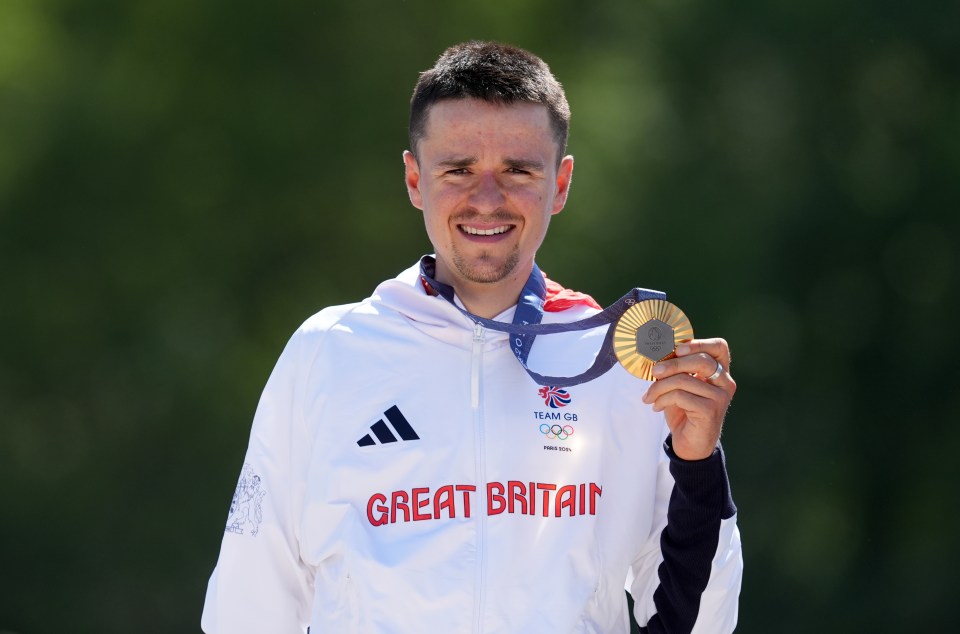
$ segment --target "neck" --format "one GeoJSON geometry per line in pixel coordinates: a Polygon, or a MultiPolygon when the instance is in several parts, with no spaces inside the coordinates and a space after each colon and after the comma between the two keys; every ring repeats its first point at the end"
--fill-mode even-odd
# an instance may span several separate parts
{"type": "Polygon", "coordinates": [[[437,280],[453,287],[456,294],[468,311],[481,317],[492,319],[509,308],[516,305],[532,270],[532,261],[528,267],[518,267],[507,277],[497,282],[487,283],[481,283],[460,279],[453,279],[443,271],[438,261],[436,276],[437,280]]]}
{"type": "Polygon", "coordinates": [[[469,312],[484,318],[492,319],[509,308],[516,305],[529,273],[517,285],[511,284],[509,288],[500,285],[496,288],[484,288],[494,284],[459,284],[454,286],[457,295],[469,312]]]}

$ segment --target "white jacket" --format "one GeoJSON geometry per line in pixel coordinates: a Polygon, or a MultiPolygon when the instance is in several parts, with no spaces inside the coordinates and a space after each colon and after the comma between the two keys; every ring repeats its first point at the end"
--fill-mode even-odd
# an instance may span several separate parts
{"type": "MultiPolygon", "coordinates": [[[[665,419],[639,400],[648,386],[618,365],[594,381],[564,389],[535,385],[511,353],[507,335],[477,327],[446,300],[426,293],[416,266],[381,285],[361,303],[328,308],[308,320],[292,337],[269,379],[257,409],[245,462],[230,512],[218,563],[208,586],[201,627],[209,634],[388,633],[629,633],[625,586],[635,599],[635,618],[651,632],[730,632],[735,627],[743,559],[721,451],[705,461],[686,463],[671,455],[665,419]]],[[[592,362],[604,334],[602,329],[538,337],[527,362],[532,369],[552,376],[577,374],[592,362]]],[[[544,323],[573,321],[597,311],[582,305],[544,314],[544,323]]]]}

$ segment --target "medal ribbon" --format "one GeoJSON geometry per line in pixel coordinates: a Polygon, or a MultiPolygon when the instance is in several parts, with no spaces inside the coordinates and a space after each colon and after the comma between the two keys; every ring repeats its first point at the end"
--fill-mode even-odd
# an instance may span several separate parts
{"type": "Polygon", "coordinates": [[[666,293],[636,287],[599,313],[581,320],[565,323],[541,324],[546,290],[544,276],[535,264],[520,296],[512,323],[501,322],[477,316],[455,304],[453,287],[434,280],[435,260],[431,255],[421,257],[420,270],[423,281],[473,322],[491,330],[508,333],[512,350],[523,368],[539,386],[567,387],[584,383],[599,377],[618,363],[612,344],[615,329],[609,327],[594,363],[583,373],[570,377],[541,375],[528,367],[526,361],[536,336],[591,329],[615,323],[629,307],[638,302],[651,299],[666,299],[666,293]]]}

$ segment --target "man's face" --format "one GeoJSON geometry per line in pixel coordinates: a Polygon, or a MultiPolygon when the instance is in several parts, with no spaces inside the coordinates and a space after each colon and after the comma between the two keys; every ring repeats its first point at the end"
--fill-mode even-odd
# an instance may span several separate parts
{"type": "Polygon", "coordinates": [[[551,216],[561,211],[565,203],[573,167],[573,157],[565,157],[557,168],[558,146],[554,139],[546,108],[539,104],[498,105],[474,99],[443,100],[430,108],[424,137],[420,141],[416,159],[411,152],[405,152],[406,182],[412,204],[423,212],[427,233],[437,255],[437,279],[456,288],[472,284],[509,284],[529,275],[536,252],[545,236],[551,216]]]}

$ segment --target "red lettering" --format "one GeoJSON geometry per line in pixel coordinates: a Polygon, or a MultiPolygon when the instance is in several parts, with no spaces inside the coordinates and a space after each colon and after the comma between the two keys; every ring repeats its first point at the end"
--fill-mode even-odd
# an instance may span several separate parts
{"type": "Polygon", "coordinates": [[[456,485],[455,488],[457,492],[461,491],[465,494],[463,495],[464,507],[464,518],[471,518],[471,510],[469,493],[476,491],[476,485],[456,485]]]}
{"type": "Polygon", "coordinates": [[[431,519],[431,514],[421,512],[422,509],[430,503],[429,488],[423,487],[421,488],[413,488],[411,492],[412,494],[413,518],[414,521],[421,521],[431,519]],[[426,497],[421,498],[425,493],[426,497]]]}
{"type": "MultiPolygon", "coordinates": [[[[505,513],[536,516],[539,496],[542,517],[573,517],[587,514],[596,515],[603,487],[595,483],[586,483],[559,486],[555,484],[509,480],[505,483],[493,481],[486,484],[486,515],[491,516],[505,513]]],[[[367,519],[371,526],[382,526],[388,523],[437,520],[444,516],[449,519],[457,518],[457,493],[462,493],[463,517],[471,518],[471,497],[477,490],[476,485],[458,484],[442,486],[432,493],[430,487],[415,487],[409,490],[397,490],[388,495],[374,492],[368,500],[366,509],[367,519]]]]}
{"type": "Polygon", "coordinates": [[[388,522],[389,510],[384,504],[386,501],[386,497],[380,493],[376,493],[369,498],[367,506],[367,514],[368,520],[372,526],[380,526],[388,522]],[[373,512],[375,503],[376,512],[380,513],[379,517],[375,518],[373,512]]]}
{"type": "Polygon", "coordinates": [[[537,483],[535,488],[543,492],[542,503],[543,517],[548,517],[551,509],[550,498],[550,491],[556,491],[557,486],[553,484],[541,483],[537,483]]]}
{"type": "Polygon", "coordinates": [[[455,510],[455,506],[453,502],[453,485],[446,485],[439,488],[435,494],[433,503],[434,507],[433,519],[440,519],[440,514],[442,509],[446,509],[448,514],[448,518],[454,518],[456,515],[455,510]]]}
{"type": "Polygon", "coordinates": [[[520,506],[520,513],[527,514],[527,502],[525,496],[526,490],[523,482],[510,480],[507,485],[508,495],[508,512],[512,514],[515,513],[515,502],[519,500],[520,506]]]}
{"type": "Polygon", "coordinates": [[[505,510],[506,502],[504,495],[504,487],[502,483],[496,482],[489,482],[487,485],[487,516],[499,514],[505,510]]]}
{"type": "Polygon", "coordinates": [[[575,515],[576,491],[576,485],[567,485],[560,488],[556,496],[555,517],[561,517],[564,508],[568,509],[568,515],[572,517],[575,515]]]}
{"type": "Polygon", "coordinates": [[[392,493],[391,506],[391,513],[390,522],[394,524],[397,520],[398,511],[403,511],[403,522],[410,522],[409,496],[406,491],[395,491],[392,493]]]}
{"type": "Polygon", "coordinates": [[[597,498],[601,497],[602,491],[602,487],[594,483],[590,483],[590,497],[589,512],[592,516],[596,514],[597,498]]]}

